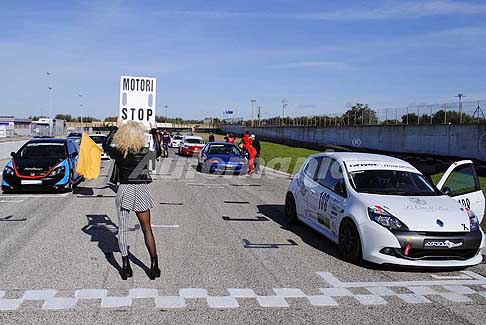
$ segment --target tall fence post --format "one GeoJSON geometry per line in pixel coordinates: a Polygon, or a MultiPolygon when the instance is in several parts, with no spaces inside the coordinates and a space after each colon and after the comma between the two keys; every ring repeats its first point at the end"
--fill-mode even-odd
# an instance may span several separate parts
{"type": "Polygon", "coordinates": [[[406,125],[410,124],[409,123],[409,109],[407,106],[406,111],[406,125]]]}
{"type": "Polygon", "coordinates": [[[420,108],[421,107],[417,106],[417,117],[418,115],[417,121],[418,126],[420,123],[420,108]]]}
{"type": "Polygon", "coordinates": [[[444,107],[444,124],[447,124],[447,104],[445,104],[444,107]]]}

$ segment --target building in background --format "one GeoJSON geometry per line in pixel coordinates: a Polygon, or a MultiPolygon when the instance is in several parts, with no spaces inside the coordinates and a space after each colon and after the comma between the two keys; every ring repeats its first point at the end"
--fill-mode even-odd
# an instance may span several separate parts
{"type": "Polygon", "coordinates": [[[27,136],[31,135],[31,131],[32,121],[31,119],[20,118],[8,117],[0,117],[0,137],[13,136],[17,135],[18,136],[27,136]]]}

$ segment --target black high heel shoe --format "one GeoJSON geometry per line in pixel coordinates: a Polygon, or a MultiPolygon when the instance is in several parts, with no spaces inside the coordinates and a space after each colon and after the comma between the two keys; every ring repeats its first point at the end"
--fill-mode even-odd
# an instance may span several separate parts
{"type": "Polygon", "coordinates": [[[149,273],[149,277],[151,280],[155,280],[155,278],[159,278],[161,274],[161,272],[158,266],[158,259],[157,255],[153,257],[151,257],[151,267],[149,273]]]}
{"type": "Polygon", "coordinates": [[[133,275],[128,256],[122,256],[122,268],[120,273],[121,275],[122,280],[128,280],[126,279],[133,276],[133,275]]]}

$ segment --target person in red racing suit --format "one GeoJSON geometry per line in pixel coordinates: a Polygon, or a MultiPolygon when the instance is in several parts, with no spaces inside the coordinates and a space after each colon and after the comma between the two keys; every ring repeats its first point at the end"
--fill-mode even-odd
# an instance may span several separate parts
{"type": "Polygon", "coordinates": [[[249,156],[249,160],[248,173],[249,175],[253,174],[254,170],[254,162],[257,154],[256,150],[252,145],[252,141],[250,138],[250,134],[247,130],[242,138],[242,141],[244,149],[248,152],[249,156]]]}

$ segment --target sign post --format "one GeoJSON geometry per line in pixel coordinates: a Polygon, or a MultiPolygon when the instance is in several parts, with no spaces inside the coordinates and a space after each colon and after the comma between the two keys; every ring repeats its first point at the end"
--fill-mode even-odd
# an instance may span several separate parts
{"type": "Polygon", "coordinates": [[[125,76],[121,76],[120,81],[120,97],[119,116],[121,119],[122,123],[130,120],[143,123],[148,128],[150,128],[150,123],[155,123],[156,91],[156,78],[125,76]]]}

